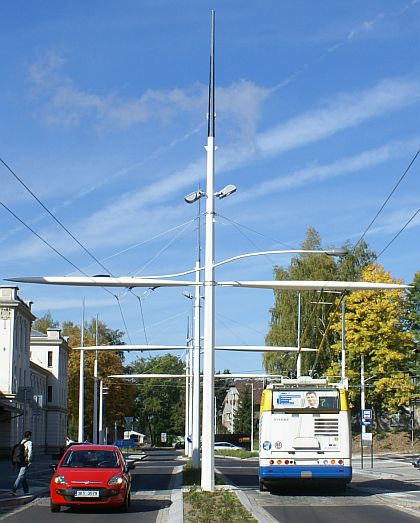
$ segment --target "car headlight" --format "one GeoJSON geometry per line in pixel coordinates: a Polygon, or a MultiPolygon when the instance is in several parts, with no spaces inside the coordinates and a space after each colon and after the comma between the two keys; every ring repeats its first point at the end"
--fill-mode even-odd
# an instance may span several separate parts
{"type": "Polygon", "coordinates": [[[108,482],[109,487],[110,486],[117,485],[121,485],[123,482],[123,478],[120,476],[112,476],[108,482]]]}
{"type": "Polygon", "coordinates": [[[54,478],[54,482],[59,485],[67,485],[67,483],[64,477],[65,476],[59,475],[54,478]]]}

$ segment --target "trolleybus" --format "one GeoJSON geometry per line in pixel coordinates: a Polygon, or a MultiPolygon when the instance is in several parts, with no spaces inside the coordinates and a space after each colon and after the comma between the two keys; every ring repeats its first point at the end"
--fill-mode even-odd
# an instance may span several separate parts
{"type": "Polygon", "coordinates": [[[302,377],[297,379],[282,379],[280,383],[270,384],[263,392],[261,401],[259,430],[260,434],[259,469],[259,480],[260,490],[269,489],[292,483],[331,482],[337,490],[344,490],[352,477],[351,454],[351,422],[346,383],[328,384],[327,380],[313,379],[309,377],[302,377]]]}

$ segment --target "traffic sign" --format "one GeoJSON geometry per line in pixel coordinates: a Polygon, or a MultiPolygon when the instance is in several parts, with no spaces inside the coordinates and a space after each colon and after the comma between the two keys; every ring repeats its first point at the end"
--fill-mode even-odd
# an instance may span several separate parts
{"type": "Polygon", "coordinates": [[[166,443],[167,441],[167,433],[162,432],[161,435],[161,441],[162,443],[166,443]]]}
{"type": "Polygon", "coordinates": [[[369,420],[362,420],[362,425],[365,426],[371,426],[372,424],[373,423],[369,420]]]}
{"type": "Polygon", "coordinates": [[[362,412],[362,418],[365,420],[371,420],[372,418],[372,409],[363,409],[362,412]]]}

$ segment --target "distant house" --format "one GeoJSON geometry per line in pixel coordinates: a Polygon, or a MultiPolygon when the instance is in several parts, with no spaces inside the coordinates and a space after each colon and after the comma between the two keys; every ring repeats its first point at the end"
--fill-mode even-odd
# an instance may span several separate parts
{"type": "Polygon", "coordinates": [[[144,443],[145,434],[139,433],[141,432],[131,431],[124,431],[124,439],[132,439],[139,445],[143,445],[144,443]]]}
{"type": "Polygon", "coordinates": [[[222,425],[226,428],[227,432],[232,433],[234,432],[234,421],[235,415],[238,409],[240,398],[247,388],[250,392],[253,388],[254,402],[254,419],[259,417],[259,406],[264,385],[261,380],[242,379],[240,380],[236,380],[229,388],[223,402],[222,421],[222,425]]]}
{"type": "Polygon", "coordinates": [[[0,352],[1,356],[0,377],[0,456],[9,456],[11,446],[18,441],[26,429],[33,432],[34,452],[56,452],[64,445],[67,429],[67,365],[69,348],[59,329],[50,329],[47,334],[31,331],[31,326],[35,318],[31,310],[31,303],[27,304],[18,295],[18,286],[0,286],[0,352]]]}

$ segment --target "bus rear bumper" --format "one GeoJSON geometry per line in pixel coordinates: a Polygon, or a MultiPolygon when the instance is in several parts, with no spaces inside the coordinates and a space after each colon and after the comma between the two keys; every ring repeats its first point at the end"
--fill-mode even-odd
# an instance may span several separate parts
{"type": "Polygon", "coordinates": [[[316,465],[301,466],[299,465],[291,465],[285,466],[277,465],[275,466],[265,466],[259,468],[259,475],[260,481],[288,479],[320,479],[331,480],[338,479],[345,480],[347,484],[352,480],[352,466],[316,465]]]}

